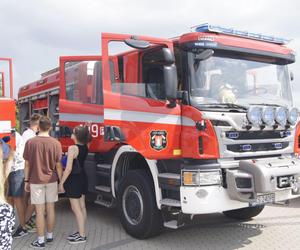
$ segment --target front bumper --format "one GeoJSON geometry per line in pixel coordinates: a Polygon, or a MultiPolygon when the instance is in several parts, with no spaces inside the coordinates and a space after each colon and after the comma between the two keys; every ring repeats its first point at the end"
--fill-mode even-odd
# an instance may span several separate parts
{"type": "Polygon", "coordinates": [[[298,181],[300,174],[300,164],[299,160],[290,158],[271,158],[273,159],[244,160],[239,162],[239,167],[234,169],[224,169],[226,174],[225,187],[216,185],[210,186],[198,186],[190,187],[181,185],[180,190],[181,204],[182,212],[188,214],[203,214],[220,212],[247,207],[254,201],[255,201],[258,195],[269,194],[274,194],[275,202],[277,202],[300,197],[300,186],[298,181]],[[284,178],[287,177],[294,181],[293,183],[287,184],[283,187],[279,187],[280,178],[284,178]]]}
{"type": "MultiPolygon", "coordinates": [[[[237,209],[247,207],[249,207],[249,202],[243,202],[236,200],[231,199],[228,193],[228,190],[222,187],[215,186],[203,187],[183,187],[183,185],[180,189],[181,201],[181,209],[184,214],[202,214],[217,213],[229,210],[237,209]]],[[[275,192],[275,202],[283,201],[300,197],[300,195],[293,195],[290,188],[275,192]]]]}

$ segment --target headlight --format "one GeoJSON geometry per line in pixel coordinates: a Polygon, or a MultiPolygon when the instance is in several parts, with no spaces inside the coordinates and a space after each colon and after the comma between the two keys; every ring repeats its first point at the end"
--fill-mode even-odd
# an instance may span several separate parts
{"type": "Polygon", "coordinates": [[[280,107],[276,109],[275,115],[275,119],[277,123],[283,127],[286,125],[287,121],[287,110],[285,108],[281,107],[280,107]]]}
{"type": "Polygon", "coordinates": [[[298,110],[297,108],[293,108],[289,110],[287,120],[288,118],[288,121],[291,125],[295,125],[298,119],[298,110]]]}
{"type": "Polygon", "coordinates": [[[264,123],[268,126],[272,126],[273,125],[275,121],[274,118],[275,120],[275,115],[274,108],[272,107],[265,107],[264,109],[263,107],[262,115],[262,119],[264,123]]]}
{"type": "Polygon", "coordinates": [[[182,184],[186,186],[198,186],[217,185],[221,185],[222,183],[222,178],[221,171],[219,170],[214,170],[212,171],[182,171],[182,184]]]}
{"type": "Polygon", "coordinates": [[[247,116],[247,117],[249,121],[252,125],[257,127],[261,124],[262,114],[261,108],[257,107],[251,107],[248,109],[247,116]]]}

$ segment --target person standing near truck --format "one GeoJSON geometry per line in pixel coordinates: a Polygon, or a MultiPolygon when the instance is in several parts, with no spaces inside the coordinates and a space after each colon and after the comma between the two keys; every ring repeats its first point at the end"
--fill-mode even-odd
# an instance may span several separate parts
{"type": "Polygon", "coordinates": [[[46,238],[47,242],[53,242],[53,233],[55,221],[55,211],[54,204],[58,199],[58,179],[61,179],[62,174],[62,170],[60,162],[62,154],[61,144],[54,138],[50,137],[49,133],[51,129],[51,122],[49,118],[42,116],[39,121],[39,135],[31,139],[26,143],[24,152],[25,166],[25,190],[31,193],[31,203],[35,205],[36,215],[36,222],[38,239],[31,243],[31,247],[41,249],[45,247],[45,212],[47,215],[47,233],[46,238]]]}
{"type": "MultiPolygon", "coordinates": [[[[26,225],[26,229],[30,232],[35,232],[36,230],[35,219],[33,213],[34,215],[34,209],[35,209],[33,204],[31,204],[30,197],[30,193],[26,192],[25,192],[24,196],[25,200],[25,206],[26,210],[25,215],[26,225]]],[[[38,131],[39,120],[42,116],[39,114],[33,114],[30,119],[29,126],[23,133],[22,135],[25,145],[28,140],[33,138],[37,135],[38,131]]]]}
{"type": "Polygon", "coordinates": [[[24,165],[25,163],[23,158],[24,146],[24,142],[21,135],[17,132],[11,133],[16,139],[16,149],[13,153],[13,160],[9,162],[10,166],[10,172],[8,178],[8,197],[12,198],[13,205],[16,207],[17,212],[20,224],[19,226],[13,235],[13,238],[20,238],[28,234],[28,232],[25,226],[26,223],[25,218],[25,209],[23,195],[24,197],[24,165]]]}
{"type": "Polygon", "coordinates": [[[39,114],[33,114],[30,119],[29,125],[29,129],[28,127],[23,133],[22,136],[25,143],[30,139],[34,138],[37,134],[39,129],[38,128],[39,124],[39,120],[41,117],[41,115],[39,114]]]}
{"type": "Polygon", "coordinates": [[[77,221],[78,231],[74,233],[69,235],[68,238],[70,244],[77,244],[86,242],[87,236],[86,238],[85,227],[87,215],[85,203],[85,196],[88,192],[88,186],[87,179],[84,167],[84,163],[88,154],[88,144],[91,140],[91,136],[89,132],[89,128],[85,126],[78,126],[73,129],[72,138],[76,145],[73,145],[68,148],[68,152],[66,168],[63,174],[59,187],[59,192],[65,192],[67,198],[69,198],[72,210],[74,213],[77,221]]]}

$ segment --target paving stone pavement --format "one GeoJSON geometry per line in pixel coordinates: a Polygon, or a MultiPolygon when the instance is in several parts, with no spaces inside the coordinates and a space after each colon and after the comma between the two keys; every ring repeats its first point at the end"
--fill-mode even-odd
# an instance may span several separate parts
{"type": "MultiPolygon", "coordinates": [[[[300,199],[291,201],[290,206],[278,205],[268,205],[261,214],[250,221],[246,222],[240,222],[227,218],[221,214],[216,214],[195,216],[194,221],[185,227],[178,230],[166,230],[159,236],[151,239],[143,240],[137,240],[127,235],[121,226],[118,220],[117,211],[114,209],[103,208],[91,202],[87,204],[88,211],[87,232],[88,239],[87,243],[79,245],[70,245],[66,239],[67,235],[75,229],[75,220],[69,206],[68,200],[62,198],[56,205],[57,216],[56,220],[55,239],[53,243],[46,246],[46,249],[73,250],[105,250],[116,249],[129,250],[133,249],[137,250],[172,249],[209,249],[213,250],[218,249],[286,249],[300,249],[300,199]]],[[[12,249],[16,250],[19,249],[25,250],[29,248],[30,243],[35,239],[36,235],[34,233],[21,239],[14,240],[12,249]]]]}

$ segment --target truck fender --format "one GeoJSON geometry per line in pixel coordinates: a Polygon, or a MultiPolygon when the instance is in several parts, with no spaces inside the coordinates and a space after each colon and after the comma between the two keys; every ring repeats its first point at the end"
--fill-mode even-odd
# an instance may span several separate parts
{"type": "MultiPolygon", "coordinates": [[[[158,179],[158,173],[157,164],[156,166],[157,161],[155,160],[150,160],[145,158],[152,176],[155,190],[156,201],[158,209],[162,208],[160,202],[162,198],[161,190],[159,186],[158,179]]],[[[112,162],[111,177],[111,188],[113,197],[116,198],[115,185],[115,173],[117,164],[119,159],[123,153],[131,152],[137,152],[132,146],[128,145],[124,145],[119,148],[114,157],[113,164],[112,162]]]]}

